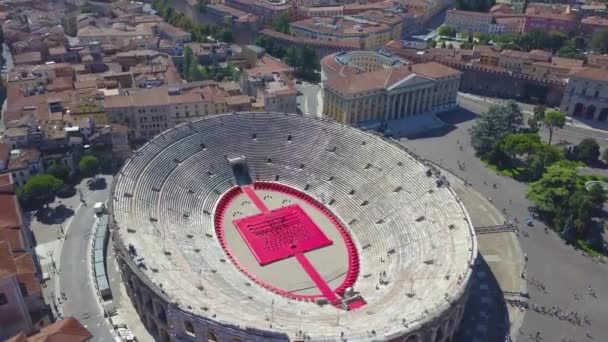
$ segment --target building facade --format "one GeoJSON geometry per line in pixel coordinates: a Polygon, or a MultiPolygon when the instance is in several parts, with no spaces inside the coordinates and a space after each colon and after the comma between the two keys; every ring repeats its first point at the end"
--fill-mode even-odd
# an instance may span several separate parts
{"type": "Polygon", "coordinates": [[[524,33],[534,29],[552,31],[558,31],[566,33],[573,31],[577,26],[577,20],[576,15],[568,12],[562,13],[557,13],[549,9],[535,7],[526,9],[525,19],[524,33]]]}
{"type": "Polygon", "coordinates": [[[581,118],[603,122],[607,121],[608,117],[608,70],[604,69],[590,68],[585,68],[570,77],[560,108],[561,111],[574,118],[581,118]]]}
{"type": "Polygon", "coordinates": [[[305,38],[322,41],[333,41],[346,42],[354,44],[358,44],[361,49],[375,49],[379,48],[391,40],[401,40],[403,29],[403,24],[406,19],[406,15],[399,11],[368,11],[355,16],[346,15],[342,16],[324,17],[315,17],[294,22],[290,24],[290,31],[293,36],[300,38],[305,38]]]}
{"type": "Polygon", "coordinates": [[[395,120],[418,115],[438,113],[455,107],[461,72],[434,62],[410,65],[403,60],[374,52],[355,51],[327,56],[321,60],[322,69],[323,113],[339,122],[347,124],[357,124],[395,120]]]}

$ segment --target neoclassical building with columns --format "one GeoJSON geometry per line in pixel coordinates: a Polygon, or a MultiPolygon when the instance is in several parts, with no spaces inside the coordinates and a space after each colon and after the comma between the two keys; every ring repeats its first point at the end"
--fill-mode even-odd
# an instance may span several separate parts
{"type": "Polygon", "coordinates": [[[370,51],[351,51],[329,55],[321,60],[322,74],[323,114],[341,123],[354,125],[366,123],[391,121],[421,115],[434,114],[452,109],[456,106],[456,99],[461,75],[459,71],[435,62],[412,64],[405,60],[386,54],[370,51]]]}

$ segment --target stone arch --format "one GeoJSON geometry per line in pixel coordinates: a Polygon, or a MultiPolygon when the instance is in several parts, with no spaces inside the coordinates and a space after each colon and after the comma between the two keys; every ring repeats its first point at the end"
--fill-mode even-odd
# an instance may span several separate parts
{"type": "Polygon", "coordinates": [[[194,327],[191,321],[185,320],[184,323],[184,329],[186,333],[192,336],[195,336],[195,332],[194,327]]]}
{"type": "Polygon", "coordinates": [[[596,111],[596,107],[594,105],[590,105],[587,109],[585,114],[585,118],[588,119],[593,119],[594,116],[596,111]]]}
{"type": "Polygon", "coordinates": [[[162,323],[167,324],[167,319],[165,309],[160,303],[157,303],[158,310],[157,317],[162,323]]]}
{"type": "Polygon", "coordinates": [[[435,342],[442,342],[442,341],[444,337],[443,328],[441,327],[439,327],[436,332],[435,337],[435,342]]]}
{"type": "Polygon", "coordinates": [[[429,331],[425,333],[423,338],[422,341],[423,342],[434,342],[434,330],[429,330],[429,331]]]}
{"type": "Polygon", "coordinates": [[[210,342],[218,342],[218,339],[216,333],[212,330],[208,330],[207,333],[207,341],[210,342]]]}
{"type": "Polygon", "coordinates": [[[582,116],[584,109],[584,105],[581,103],[577,103],[575,106],[574,110],[572,115],[575,117],[579,117],[582,116]]]}
{"type": "Polygon", "coordinates": [[[607,108],[603,108],[600,112],[599,116],[598,117],[598,121],[605,122],[608,118],[608,106],[607,108]]]}
{"type": "Polygon", "coordinates": [[[404,341],[405,342],[420,342],[420,338],[419,335],[414,334],[407,337],[404,341]]]}
{"type": "Polygon", "coordinates": [[[448,320],[447,327],[447,331],[449,334],[453,334],[454,332],[454,320],[455,319],[451,318],[448,320]]]}
{"type": "Polygon", "coordinates": [[[170,342],[170,338],[168,334],[164,329],[160,329],[159,338],[160,342],[170,342]]]}
{"type": "Polygon", "coordinates": [[[148,316],[148,329],[150,333],[154,336],[159,336],[160,333],[157,325],[155,320],[150,316],[148,316]]]}

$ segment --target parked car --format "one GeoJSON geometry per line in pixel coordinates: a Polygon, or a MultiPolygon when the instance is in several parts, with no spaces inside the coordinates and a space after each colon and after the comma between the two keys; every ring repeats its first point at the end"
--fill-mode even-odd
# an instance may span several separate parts
{"type": "Polygon", "coordinates": [[[533,226],[533,220],[531,218],[527,217],[525,217],[524,220],[525,224],[529,226],[533,226]]]}

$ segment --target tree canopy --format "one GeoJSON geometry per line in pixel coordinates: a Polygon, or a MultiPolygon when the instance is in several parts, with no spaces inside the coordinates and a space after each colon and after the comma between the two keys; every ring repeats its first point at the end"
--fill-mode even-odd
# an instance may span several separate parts
{"type": "Polygon", "coordinates": [[[46,172],[51,175],[63,181],[67,181],[69,177],[70,173],[69,171],[64,164],[60,162],[54,161],[47,167],[46,172]]]}
{"type": "Polygon", "coordinates": [[[52,199],[63,184],[62,180],[50,174],[40,174],[34,176],[29,179],[19,193],[22,200],[26,201],[35,200],[40,200],[46,202],[52,199]]]}
{"type": "Polygon", "coordinates": [[[503,138],[508,135],[516,132],[518,128],[523,122],[523,115],[520,107],[514,101],[509,101],[503,105],[492,105],[487,112],[482,114],[476,123],[470,128],[471,142],[477,154],[482,156],[492,151],[503,138]]]}
{"type": "Polygon", "coordinates": [[[570,162],[562,161],[548,167],[542,178],[537,181],[530,184],[527,193],[527,198],[534,202],[541,210],[558,213],[568,206],[570,196],[577,190],[577,186],[578,176],[575,164],[570,162]]]}
{"type": "MultiPolygon", "coordinates": [[[[170,24],[178,27],[191,33],[194,40],[198,42],[208,42],[208,36],[226,42],[233,42],[232,32],[228,29],[214,25],[200,24],[195,22],[183,13],[175,10],[171,5],[168,0],[152,0],[152,6],[163,19],[170,24]]],[[[206,0],[199,0],[196,5],[198,12],[202,9],[206,10],[206,0]]]]}
{"type": "Polygon", "coordinates": [[[475,11],[484,12],[488,12],[491,7],[495,5],[495,0],[457,0],[457,7],[462,10],[475,11]]]}
{"type": "Polygon", "coordinates": [[[451,37],[455,37],[457,32],[455,28],[447,25],[442,25],[438,28],[437,33],[438,35],[443,36],[451,37]]]}
{"type": "Polygon", "coordinates": [[[593,35],[591,41],[591,45],[595,52],[602,54],[607,53],[608,53],[608,30],[597,30],[593,35]]]}
{"type": "Polygon", "coordinates": [[[99,170],[99,161],[95,156],[91,155],[85,155],[80,159],[79,164],[79,170],[85,175],[90,176],[94,176],[99,170]]]}
{"type": "Polygon", "coordinates": [[[564,113],[557,111],[549,111],[544,114],[543,121],[544,125],[549,129],[549,144],[551,144],[552,139],[554,131],[559,128],[563,128],[566,122],[566,117],[564,113]]]}
{"type": "Polygon", "coordinates": [[[595,139],[591,138],[585,138],[577,145],[573,149],[573,155],[576,160],[582,161],[586,163],[593,163],[597,162],[600,155],[600,148],[598,143],[595,139]]]}
{"type": "Polygon", "coordinates": [[[290,30],[289,26],[290,20],[290,16],[289,12],[283,12],[273,19],[272,24],[273,29],[280,32],[284,33],[289,34],[290,30]]]}
{"type": "Polygon", "coordinates": [[[261,37],[256,40],[256,44],[264,48],[268,53],[277,58],[281,59],[286,63],[295,69],[295,76],[312,82],[317,82],[321,79],[317,72],[320,68],[319,60],[316,55],[315,51],[311,48],[306,46],[301,46],[291,45],[287,46],[266,37],[261,37]]]}

